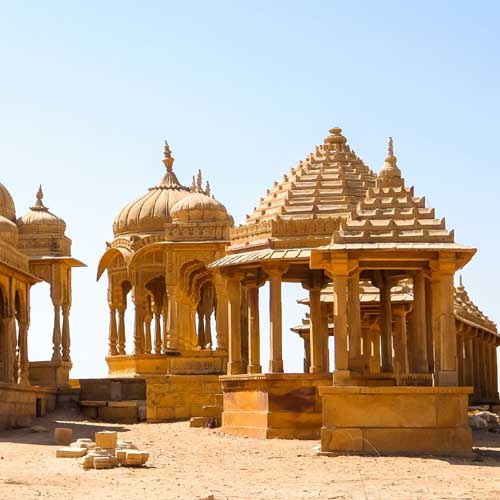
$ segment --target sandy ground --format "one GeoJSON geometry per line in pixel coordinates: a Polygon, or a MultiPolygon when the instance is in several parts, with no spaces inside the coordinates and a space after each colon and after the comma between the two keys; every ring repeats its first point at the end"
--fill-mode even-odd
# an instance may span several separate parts
{"type": "Polygon", "coordinates": [[[474,440],[479,452],[476,458],[463,459],[388,457],[318,457],[312,448],[319,443],[311,441],[255,440],[222,435],[217,429],[190,429],[187,422],[152,424],[116,425],[85,421],[73,410],[52,414],[35,422],[47,427],[50,432],[37,434],[25,429],[0,432],[0,499],[122,499],[198,499],[213,495],[215,500],[234,499],[331,499],[339,500],[434,499],[500,499],[500,435],[481,431],[474,432],[474,440]],[[119,431],[122,438],[133,440],[139,447],[149,451],[151,457],[147,467],[84,471],[78,464],[78,459],[56,459],[52,433],[54,426],[72,426],[74,437],[93,437],[95,430],[112,429],[119,431]]]}

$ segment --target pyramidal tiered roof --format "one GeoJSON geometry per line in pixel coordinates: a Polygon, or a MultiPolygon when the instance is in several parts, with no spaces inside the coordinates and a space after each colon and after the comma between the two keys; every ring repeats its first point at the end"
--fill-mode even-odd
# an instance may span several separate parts
{"type": "Polygon", "coordinates": [[[413,188],[406,187],[397,164],[397,159],[394,155],[392,138],[389,138],[388,152],[385,163],[378,176],[376,186],[368,189],[365,198],[360,202],[347,219],[343,220],[339,230],[334,232],[332,242],[345,244],[354,243],[399,243],[454,244],[454,231],[447,231],[445,224],[445,219],[436,219],[434,209],[426,207],[425,197],[415,197],[413,188]]]}
{"type": "Polygon", "coordinates": [[[332,128],[329,135],[324,139],[324,143],[316,148],[315,152],[310,154],[287,174],[283,178],[280,182],[275,182],[273,188],[268,190],[265,197],[261,198],[259,206],[255,208],[253,213],[247,217],[247,224],[256,223],[279,218],[286,219],[301,219],[317,217],[329,217],[348,214],[358,201],[363,199],[368,188],[375,185],[375,175],[363,162],[349,146],[340,128],[332,128]]]}
{"type": "Polygon", "coordinates": [[[485,329],[497,334],[498,334],[496,324],[492,321],[479,309],[477,305],[473,303],[463,285],[462,277],[460,276],[459,286],[455,290],[455,314],[460,318],[475,325],[478,324],[485,329]]]}

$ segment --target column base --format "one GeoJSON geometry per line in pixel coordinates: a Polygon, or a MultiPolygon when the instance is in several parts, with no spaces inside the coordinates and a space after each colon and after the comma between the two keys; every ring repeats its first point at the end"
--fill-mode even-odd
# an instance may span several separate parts
{"type": "Polygon", "coordinates": [[[439,371],[438,374],[438,385],[444,387],[448,386],[453,387],[458,386],[458,373],[455,371],[439,371]]]}
{"type": "Polygon", "coordinates": [[[227,373],[232,375],[239,374],[243,374],[243,365],[242,361],[231,361],[233,362],[228,362],[227,367],[227,373]]]}
{"type": "Polygon", "coordinates": [[[248,364],[247,373],[252,374],[257,374],[262,373],[262,369],[261,365],[249,365],[248,364]]]}
{"type": "Polygon", "coordinates": [[[283,360],[270,360],[269,365],[269,372],[272,373],[283,373],[283,360]]]}

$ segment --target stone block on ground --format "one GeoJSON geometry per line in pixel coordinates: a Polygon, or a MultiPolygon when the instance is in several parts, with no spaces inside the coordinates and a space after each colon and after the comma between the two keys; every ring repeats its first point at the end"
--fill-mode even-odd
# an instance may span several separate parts
{"type": "Polygon", "coordinates": [[[72,430],[71,428],[67,428],[61,427],[63,428],[55,428],[54,431],[54,441],[58,444],[59,444],[67,446],[72,442],[73,435],[72,437],[72,430]]]}
{"type": "Polygon", "coordinates": [[[95,442],[97,447],[102,448],[116,448],[117,442],[117,432],[113,431],[103,431],[95,433],[95,442]]]}
{"type": "Polygon", "coordinates": [[[46,427],[39,425],[35,425],[30,428],[31,433],[32,432],[37,433],[48,432],[48,430],[46,427]]]}
{"type": "Polygon", "coordinates": [[[87,453],[87,449],[85,448],[68,447],[70,446],[57,449],[56,453],[56,457],[59,458],[79,458],[83,456],[87,453]]]}

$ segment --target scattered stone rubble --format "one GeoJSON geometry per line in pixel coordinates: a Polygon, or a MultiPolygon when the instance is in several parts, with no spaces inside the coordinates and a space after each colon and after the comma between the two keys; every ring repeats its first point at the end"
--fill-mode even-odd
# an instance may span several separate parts
{"type": "Polygon", "coordinates": [[[472,430],[476,430],[487,429],[491,432],[495,432],[500,433],[500,420],[499,416],[495,413],[489,411],[481,410],[474,410],[469,412],[469,424],[472,430]]]}
{"type": "Polygon", "coordinates": [[[65,458],[81,458],[80,465],[85,469],[110,469],[119,466],[143,466],[149,458],[149,453],[145,451],[140,451],[131,441],[121,440],[117,440],[117,433],[113,431],[95,432],[95,442],[87,438],[78,439],[67,446],[59,448],[56,453],[56,457],[65,458]]]}

